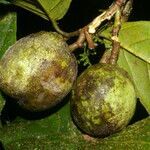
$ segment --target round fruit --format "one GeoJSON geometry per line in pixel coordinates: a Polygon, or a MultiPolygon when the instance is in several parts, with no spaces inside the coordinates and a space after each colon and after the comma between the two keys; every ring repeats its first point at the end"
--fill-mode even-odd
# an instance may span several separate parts
{"type": "Polygon", "coordinates": [[[12,97],[23,107],[31,111],[39,111],[47,109],[55,105],[63,99],[71,89],[75,79],[76,79],[77,69],[77,64],[74,56],[69,52],[69,48],[67,44],[64,40],[62,36],[54,32],[46,32],[42,31],[44,32],[35,33],[21,39],[8,49],[0,61],[0,86],[1,90],[7,94],[12,97]]]}
{"type": "Polygon", "coordinates": [[[81,130],[90,135],[96,137],[104,137],[116,132],[120,130],[128,124],[134,113],[136,104],[136,96],[133,84],[128,75],[124,70],[116,66],[111,65],[107,64],[98,64],[90,67],[80,75],[74,87],[72,100],[71,101],[71,105],[72,115],[75,122],[81,130]]]}

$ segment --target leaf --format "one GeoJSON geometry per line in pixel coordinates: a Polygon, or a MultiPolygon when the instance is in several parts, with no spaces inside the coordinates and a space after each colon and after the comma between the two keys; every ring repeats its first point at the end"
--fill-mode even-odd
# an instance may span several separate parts
{"type": "MultiPolygon", "coordinates": [[[[150,52],[149,54],[150,48],[150,21],[138,21],[134,22],[127,22],[122,24],[121,30],[119,34],[119,40],[121,44],[122,48],[127,49],[125,50],[140,58],[141,59],[142,59],[148,63],[150,63],[150,52]]],[[[110,33],[112,28],[109,28],[105,30],[101,33],[101,32],[98,34],[108,38],[110,40],[111,40],[111,36],[110,33]]]]}
{"type": "MultiPolygon", "coordinates": [[[[150,59],[150,22],[142,21],[138,21],[140,22],[128,22],[123,24],[119,35],[119,38],[122,48],[121,52],[119,57],[118,64],[122,67],[129,73],[133,80],[136,87],[137,92],[137,96],[139,97],[141,102],[144,106],[149,114],[150,114],[150,90],[149,92],[150,86],[150,59]]],[[[110,28],[101,33],[100,34],[110,40],[110,28]]]]}
{"type": "Polygon", "coordinates": [[[94,145],[96,146],[89,145],[88,148],[95,149],[109,150],[109,149],[116,150],[116,149],[123,150],[148,150],[150,146],[150,117],[147,117],[147,118],[134,124],[129,126],[125,129],[119,133],[113,135],[107,138],[97,141],[100,143],[96,144],[94,145]]]}
{"type": "MultiPolygon", "coordinates": [[[[19,118],[14,121],[14,123],[9,124],[7,128],[6,126],[1,130],[0,131],[0,139],[6,146],[10,144],[10,145],[14,143],[17,144],[21,145],[26,147],[26,145],[29,149],[33,147],[45,147],[46,149],[46,146],[50,141],[48,140],[56,141],[56,140],[64,142],[62,141],[64,136],[65,137],[71,139],[76,138],[78,134],[79,136],[79,132],[77,129],[74,125],[71,118],[70,113],[70,107],[67,103],[66,105],[60,108],[59,107],[59,111],[57,111],[54,108],[54,112],[52,111],[46,115],[50,115],[51,116],[38,120],[33,120],[31,121],[19,118]],[[39,139],[40,143],[36,143],[39,139]],[[44,143],[47,142],[47,144],[45,145],[44,143]],[[27,146],[26,144],[28,143],[29,145],[27,146]],[[53,112],[52,114],[50,113],[53,112]]],[[[18,148],[18,145],[13,145],[14,149],[18,148]]],[[[54,142],[53,147],[54,145],[56,149],[57,148],[57,144],[56,146],[54,142]]],[[[37,112],[37,116],[39,115],[37,112]]]]}
{"type": "Polygon", "coordinates": [[[0,37],[0,59],[1,57],[11,44],[12,45],[16,40],[16,14],[14,13],[9,13],[7,14],[1,18],[0,19],[0,34],[1,32],[0,37]]]}
{"type": "Polygon", "coordinates": [[[138,58],[126,51],[122,49],[120,53],[119,60],[118,59],[118,64],[123,68],[128,71],[129,74],[132,78],[135,84],[138,96],[139,97],[141,102],[144,106],[149,114],[150,114],[150,81],[149,70],[150,64],[147,63],[141,59],[138,58]]]}
{"type": "Polygon", "coordinates": [[[136,22],[133,22],[127,23],[123,25],[120,33],[119,38],[121,42],[121,46],[134,55],[147,62],[150,63],[150,21],[140,21],[136,22]]]}
{"type": "Polygon", "coordinates": [[[0,0],[0,3],[5,4],[11,4],[6,0],[0,0]]]}
{"type": "Polygon", "coordinates": [[[51,20],[58,20],[62,19],[68,10],[71,2],[71,0],[7,0],[13,4],[23,8],[30,11],[43,18],[49,20],[49,16],[51,20]]]}
{"type": "Polygon", "coordinates": [[[35,1],[37,0],[30,1],[32,0],[9,0],[10,3],[23,8],[31,12],[36,14],[37,15],[38,15],[43,18],[49,20],[48,16],[44,13],[46,12],[43,12],[43,9],[42,11],[40,5],[35,1]]]}
{"type": "Polygon", "coordinates": [[[44,9],[44,11],[45,9],[48,15],[49,15],[51,19],[55,20],[59,20],[59,19],[63,18],[63,17],[66,13],[70,5],[71,1],[72,0],[37,0],[44,9]]]}
{"type": "MultiPolygon", "coordinates": [[[[6,15],[0,18],[0,59],[2,56],[11,44],[12,45],[16,40],[16,14],[14,13],[7,13],[6,15]]],[[[4,99],[1,94],[0,92],[0,113],[5,103],[4,99]]]]}
{"type": "Polygon", "coordinates": [[[2,141],[3,145],[7,150],[18,149],[26,150],[35,149],[49,149],[58,150],[56,149],[64,150],[69,149],[67,150],[80,149],[95,149],[99,150],[120,149],[124,150],[129,149],[137,149],[138,145],[139,149],[146,150],[150,145],[149,139],[150,141],[150,117],[130,126],[119,133],[113,135],[107,138],[95,140],[95,142],[86,141],[73,124],[71,120],[70,114],[69,105],[65,105],[65,107],[62,107],[59,111],[48,117],[43,119],[34,121],[24,120],[12,123],[8,126],[3,127],[0,131],[0,140],[2,141]]]}

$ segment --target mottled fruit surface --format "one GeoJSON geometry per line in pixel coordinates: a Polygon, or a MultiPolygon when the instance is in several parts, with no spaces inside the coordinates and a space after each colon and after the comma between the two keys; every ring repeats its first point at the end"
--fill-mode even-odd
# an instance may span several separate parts
{"type": "Polygon", "coordinates": [[[67,44],[64,40],[62,36],[54,32],[46,32],[41,32],[30,35],[21,39],[8,49],[0,61],[0,86],[1,90],[13,98],[23,107],[31,111],[39,111],[47,109],[55,105],[63,99],[68,93],[71,89],[74,82],[76,78],[77,70],[77,64],[74,56],[69,52],[69,48],[67,44]]]}
{"type": "Polygon", "coordinates": [[[133,84],[128,75],[124,70],[116,66],[105,64],[98,64],[90,67],[81,74],[77,80],[72,93],[71,107],[73,120],[81,130],[90,135],[96,137],[104,137],[116,132],[122,129],[128,124],[134,113],[136,104],[136,96],[133,84]]]}

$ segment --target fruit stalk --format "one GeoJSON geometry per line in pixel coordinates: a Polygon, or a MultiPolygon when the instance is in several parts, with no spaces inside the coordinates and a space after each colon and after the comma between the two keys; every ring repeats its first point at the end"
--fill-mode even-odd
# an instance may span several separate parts
{"type": "Polygon", "coordinates": [[[119,7],[118,10],[115,15],[115,19],[114,26],[112,32],[112,38],[111,36],[112,42],[112,49],[110,59],[110,64],[114,64],[113,65],[117,63],[118,58],[120,49],[120,45],[119,38],[118,39],[119,32],[121,28],[121,11],[119,7]]]}
{"type": "Polygon", "coordinates": [[[118,36],[119,36],[119,32],[121,28],[121,23],[127,21],[129,16],[132,9],[132,6],[133,0],[126,1],[128,2],[125,4],[125,0],[116,0],[116,3],[120,3],[119,4],[118,10],[117,10],[115,15],[114,26],[112,30],[112,49],[110,57],[110,61],[109,63],[114,65],[115,64],[116,64],[118,59],[121,45],[120,44],[118,36]],[[123,5],[124,3],[125,5],[123,5]]]}
{"type": "Polygon", "coordinates": [[[133,0],[130,0],[125,3],[125,1],[118,0],[120,1],[117,2],[117,0],[116,1],[116,3],[120,3],[119,4],[119,8],[118,6],[116,13],[115,11],[114,25],[112,31],[112,35],[111,39],[112,43],[112,48],[111,52],[109,51],[110,52],[105,52],[103,56],[100,61],[100,63],[109,63],[114,65],[115,64],[116,64],[118,59],[121,45],[120,44],[118,36],[119,36],[119,32],[121,28],[121,25],[122,23],[127,21],[131,12],[132,8],[133,0]]]}

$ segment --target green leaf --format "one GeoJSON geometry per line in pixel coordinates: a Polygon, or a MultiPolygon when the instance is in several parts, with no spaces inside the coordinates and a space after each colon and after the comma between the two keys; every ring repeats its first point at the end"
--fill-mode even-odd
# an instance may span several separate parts
{"type": "Polygon", "coordinates": [[[16,14],[14,13],[9,13],[4,16],[0,18],[0,59],[1,57],[11,44],[12,45],[16,40],[16,14]]]}
{"type": "Polygon", "coordinates": [[[4,127],[0,132],[0,139],[7,150],[18,149],[26,150],[35,149],[51,149],[56,150],[58,149],[63,150],[90,149],[104,150],[115,149],[119,149],[123,150],[130,149],[136,149],[138,145],[138,147],[143,150],[147,150],[150,145],[149,139],[150,141],[150,117],[128,127],[119,133],[113,135],[107,138],[101,139],[95,139],[95,142],[85,140],[80,132],[76,128],[73,124],[71,120],[70,114],[69,105],[65,105],[65,107],[62,107],[59,111],[48,117],[40,120],[31,121],[27,120],[19,120],[4,127]]]}
{"type": "Polygon", "coordinates": [[[58,20],[62,18],[63,18],[63,17],[66,13],[70,5],[71,1],[72,0],[37,0],[39,3],[50,17],[50,18],[54,20],[58,20]]]}
{"type": "Polygon", "coordinates": [[[7,0],[13,4],[23,8],[30,11],[43,18],[49,20],[49,19],[54,20],[58,20],[62,19],[68,10],[71,2],[71,0],[7,0]]]}
{"type": "MultiPolygon", "coordinates": [[[[121,44],[122,47],[127,51],[140,58],[141,59],[142,59],[148,63],[150,63],[150,52],[149,54],[150,48],[150,21],[138,21],[134,22],[127,22],[122,24],[121,30],[119,34],[119,40],[121,44]]],[[[109,40],[111,40],[111,34],[110,36],[111,30],[113,28],[109,28],[105,30],[101,33],[100,31],[99,35],[101,35],[105,37],[109,40]]]]}
{"type": "Polygon", "coordinates": [[[119,37],[119,38],[121,42],[121,46],[134,55],[147,62],[150,63],[150,21],[140,21],[136,22],[133,22],[125,23],[122,27],[119,37]]]}
{"type": "Polygon", "coordinates": [[[150,76],[149,71],[150,64],[147,63],[141,59],[140,59],[137,57],[136,57],[130,53],[122,49],[121,50],[118,62],[118,64],[123,68],[128,71],[128,72],[132,78],[135,84],[137,92],[137,96],[139,97],[141,102],[144,106],[149,114],[150,114],[150,76]]]}
{"type": "MultiPolygon", "coordinates": [[[[137,96],[139,97],[141,102],[144,106],[150,115],[150,90],[149,92],[150,86],[150,43],[150,22],[146,21],[141,21],[139,22],[128,22],[123,24],[119,35],[119,39],[122,47],[122,49],[119,57],[118,64],[125,69],[129,73],[133,80],[136,87],[137,92],[137,96]]],[[[100,34],[105,37],[109,40],[111,40],[110,36],[110,28],[101,33],[100,34]]],[[[111,41],[110,44],[111,46],[111,41]]]]}
{"type": "Polygon", "coordinates": [[[36,0],[30,1],[32,0],[9,0],[10,3],[23,8],[37,15],[38,15],[43,18],[49,20],[48,16],[47,16],[43,10],[41,10],[41,8],[39,4],[38,4],[36,0]]]}
{"type": "MultiPolygon", "coordinates": [[[[60,108],[59,107],[59,111],[54,111],[54,113],[46,114],[51,116],[38,120],[33,120],[31,121],[23,119],[18,118],[12,123],[0,130],[0,139],[6,147],[13,144],[14,143],[13,147],[14,149],[18,149],[19,144],[21,149],[24,148],[32,149],[32,147],[36,148],[37,147],[44,148],[51,143],[51,139],[54,143],[52,144],[56,149],[59,145],[55,145],[55,141],[61,141],[65,143],[66,142],[61,140],[70,139],[76,138],[79,134],[79,132],[73,123],[70,114],[70,107],[67,103],[66,105],[60,108]],[[41,143],[35,143],[39,141],[41,143]],[[45,142],[47,142],[46,146],[45,142]]],[[[39,115],[38,112],[37,115],[39,115]]]]}
{"type": "MultiPolygon", "coordinates": [[[[1,16],[0,21],[0,59],[2,56],[11,44],[12,45],[16,40],[16,14],[14,13],[8,13],[4,16],[1,16]]],[[[0,92],[0,113],[5,103],[4,99],[1,94],[0,92]]]]}
{"type": "Polygon", "coordinates": [[[110,150],[139,150],[148,150],[150,146],[150,117],[147,117],[147,118],[134,124],[130,126],[129,126],[125,129],[119,133],[111,136],[102,140],[98,140],[99,143],[94,146],[92,145],[88,145],[88,149],[93,149],[110,150]]]}
{"type": "Polygon", "coordinates": [[[6,0],[0,0],[0,3],[5,4],[11,4],[6,0]]]}

